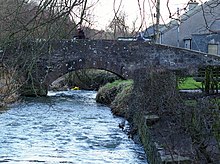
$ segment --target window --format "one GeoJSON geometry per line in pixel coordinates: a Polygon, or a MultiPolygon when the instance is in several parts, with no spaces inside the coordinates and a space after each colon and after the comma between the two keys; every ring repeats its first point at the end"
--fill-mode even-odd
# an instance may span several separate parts
{"type": "Polygon", "coordinates": [[[191,45],[191,39],[184,39],[184,48],[191,49],[192,48],[191,45]]]}
{"type": "Polygon", "coordinates": [[[216,54],[217,56],[218,52],[218,44],[210,44],[209,42],[208,47],[208,53],[211,54],[216,54]]]}

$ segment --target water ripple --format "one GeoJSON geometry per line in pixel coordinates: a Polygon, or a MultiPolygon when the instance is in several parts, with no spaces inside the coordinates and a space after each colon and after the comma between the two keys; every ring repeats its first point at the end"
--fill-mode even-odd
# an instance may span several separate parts
{"type": "Polygon", "coordinates": [[[19,105],[1,113],[0,116],[0,129],[1,133],[0,138],[0,163],[24,164],[27,163],[63,163],[86,164],[104,164],[108,163],[127,164],[135,164],[147,163],[144,153],[143,148],[135,143],[127,137],[125,133],[118,128],[118,123],[122,121],[122,118],[113,117],[109,108],[105,106],[96,103],[95,98],[96,92],[88,91],[68,91],[64,92],[53,92],[46,98],[28,98],[19,105]]]}

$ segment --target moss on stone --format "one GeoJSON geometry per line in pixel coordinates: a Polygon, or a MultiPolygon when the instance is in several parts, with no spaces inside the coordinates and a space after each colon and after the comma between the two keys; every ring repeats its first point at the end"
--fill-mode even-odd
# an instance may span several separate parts
{"type": "MultiPolygon", "coordinates": [[[[96,100],[97,102],[109,105],[114,101],[117,96],[117,100],[123,99],[121,98],[122,96],[120,95],[127,90],[129,90],[129,87],[133,85],[131,84],[134,83],[130,80],[117,80],[112,83],[108,83],[99,89],[97,93],[96,100]],[[124,91],[122,90],[126,90],[125,91],[124,91]]],[[[114,106],[116,106],[120,103],[116,101],[114,102],[114,106]]],[[[119,102],[123,102],[122,100],[119,102]]]]}
{"type": "Polygon", "coordinates": [[[121,91],[119,91],[117,95],[116,94],[115,98],[111,104],[111,107],[113,114],[127,118],[129,117],[128,108],[128,106],[132,90],[133,86],[133,82],[129,81],[125,82],[124,82],[119,85],[119,87],[121,91]]]}

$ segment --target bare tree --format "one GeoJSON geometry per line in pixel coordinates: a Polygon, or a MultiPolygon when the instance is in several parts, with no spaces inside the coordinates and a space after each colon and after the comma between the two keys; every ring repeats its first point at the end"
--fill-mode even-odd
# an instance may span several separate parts
{"type": "Polygon", "coordinates": [[[9,95],[16,92],[17,90],[28,79],[24,79],[21,83],[20,76],[16,73],[23,72],[27,72],[29,80],[33,81],[33,77],[31,76],[31,72],[35,65],[38,58],[38,51],[44,47],[38,47],[38,49],[27,53],[21,51],[10,63],[11,64],[7,64],[3,61],[4,53],[4,48],[13,44],[19,45],[19,42],[27,42],[27,46],[32,42],[37,42],[42,41],[46,42],[53,39],[71,39],[75,32],[75,29],[79,26],[83,26],[85,22],[88,23],[90,19],[87,19],[87,12],[91,6],[90,4],[89,6],[87,0],[41,0],[37,1],[21,0],[0,0],[0,36],[1,58],[1,67],[0,71],[1,75],[1,97],[0,95],[1,101],[5,101],[6,94],[9,95]],[[4,88],[8,88],[8,92],[3,92],[4,88]],[[21,62],[20,57],[22,56],[24,60],[21,62]],[[11,79],[6,81],[6,77],[11,79]],[[9,87],[4,87],[7,85],[9,87]]]}
{"type": "Polygon", "coordinates": [[[118,15],[116,13],[114,18],[109,25],[110,30],[113,31],[113,39],[115,39],[119,36],[128,36],[129,34],[129,28],[126,24],[126,17],[125,13],[120,12],[118,15]]]}

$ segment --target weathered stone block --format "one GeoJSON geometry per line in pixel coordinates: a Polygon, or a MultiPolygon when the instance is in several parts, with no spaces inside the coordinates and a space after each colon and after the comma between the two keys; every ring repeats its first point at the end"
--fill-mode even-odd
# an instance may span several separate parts
{"type": "Polygon", "coordinates": [[[145,117],[144,115],[145,121],[145,125],[150,126],[151,126],[157,122],[159,121],[160,117],[157,115],[146,115],[145,117]]]}

